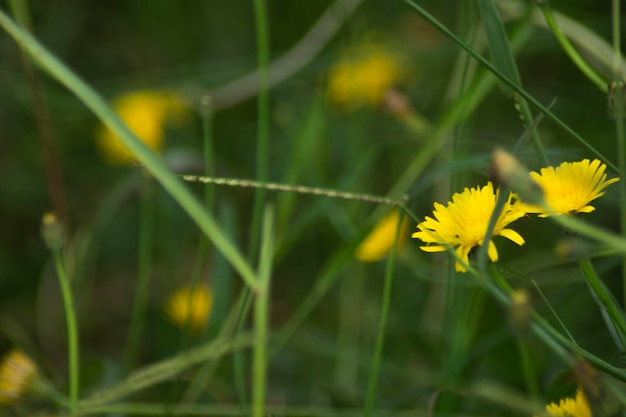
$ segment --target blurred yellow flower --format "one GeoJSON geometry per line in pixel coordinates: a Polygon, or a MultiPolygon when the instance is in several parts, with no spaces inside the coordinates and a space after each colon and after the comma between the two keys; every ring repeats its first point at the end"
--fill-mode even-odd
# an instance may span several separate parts
{"type": "Polygon", "coordinates": [[[9,405],[18,401],[31,386],[38,372],[37,367],[30,357],[25,353],[18,349],[14,349],[5,354],[0,363],[0,405],[9,405]]]}
{"type": "Polygon", "coordinates": [[[172,294],[165,307],[166,312],[173,323],[182,328],[186,328],[188,326],[191,331],[196,333],[200,333],[205,329],[210,316],[213,304],[213,293],[207,285],[199,284],[192,290],[189,286],[182,287],[172,294]]]}
{"type": "Polygon", "coordinates": [[[327,94],[334,103],[346,107],[357,107],[361,105],[377,106],[381,104],[386,93],[401,77],[401,65],[397,57],[379,44],[367,44],[355,49],[354,53],[346,54],[330,69],[327,90],[327,94]]]}
{"type": "MultiPolygon", "coordinates": [[[[111,105],[122,120],[146,145],[155,151],[160,151],[163,144],[166,123],[178,124],[183,120],[187,112],[186,105],[175,93],[143,90],[121,95],[112,101],[111,105]]],[[[124,164],[133,161],[133,156],[126,148],[115,134],[104,125],[100,125],[96,133],[96,142],[100,153],[106,161],[115,164],[124,164]]]]}
{"type": "Polygon", "coordinates": [[[569,398],[561,399],[558,404],[552,403],[546,406],[546,413],[545,413],[535,417],[545,417],[550,416],[561,417],[559,416],[568,417],[591,417],[592,415],[590,407],[585,395],[581,389],[578,389],[574,398],[569,398]]]}
{"type": "MultiPolygon", "coordinates": [[[[355,257],[360,260],[366,262],[375,262],[385,258],[393,246],[399,219],[400,211],[396,208],[382,218],[358,246],[355,253],[355,257]]],[[[400,228],[398,238],[398,247],[404,244],[408,236],[408,221],[405,215],[400,228]]]]}
{"type": "MultiPolygon", "coordinates": [[[[606,180],[607,175],[605,173],[606,165],[597,160],[584,159],[578,162],[565,162],[556,168],[552,167],[542,168],[539,173],[535,172],[530,173],[531,177],[538,183],[543,190],[545,201],[550,208],[559,214],[569,215],[579,213],[589,213],[596,209],[588,203],[605,194],[604,188],[618,181],[618,177],[606,180]]],[[[525,210],[530,213],[539,213],[540,217],[549,217],[539,206],[526,205],[525,210]]]]}
{"type": "MultiPolygon", "coordinates": [[[[455,193],[447,206],[434,202],[434,218],[426,216],[424,221],[417,226],[418,232],[413,233],[412,237],[420,239],[427,244],[419,248],[427,252],[441,252],[446,251],[448,247],[455,248],[457,256],[467,264],[469,260],[469,253],[471,249],[482,244],[485,238],[490,219],[494,211],[499,190],[495,191],[490,181],[485,187],[466,189],[461,193],[455,193]]],[[[493,230],[493,236],[501,235],[519,245],[523,245],[525,241],[516,231],[506,228],[507,225],[525,215],[520,203],[512,201],[514,195],[510,193],[493,230]]],[[[490,236],[488,243],[487,253],[491,261],[495,262],[498,258],[498,252],[490,236]]],[[[456,271],[466,272],[466,267],[457,261],[455,267],[456,271]]]]}

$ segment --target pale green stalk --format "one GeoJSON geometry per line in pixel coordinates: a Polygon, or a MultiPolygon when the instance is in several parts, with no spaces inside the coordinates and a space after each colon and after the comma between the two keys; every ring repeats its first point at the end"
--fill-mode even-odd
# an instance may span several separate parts
{"type": "Polygon", "coordinates": [[[607,82],[583,59],[562,31],[556,20],[548,1],[538,3],[539,4],[545,19],[548,26],[563,49],[569,57],[584,75],[598,88],[606,94],[608,91],[607,82]]]}
{"type": "Polygon", "coordinates": [[[72,415],[76,411],[79,395],[79,387],[80,383],[79,376],[79,350],[78,329],[77,325],[76,314],[71,287],[66,272],[62,252],[61,250],[55,250],[53,254],[55,263],[56,270],[60,285],[64,306],[66,321],[68,348],[69,395],[70,402],[69,404],[72,415]]]}
{"type": "MultiPolygon", "coordinates": [[[[211,96],[206,95],[201,98],[201,108],[200,110],[202,118],[203,134],[203,144],[204,174],[207,176],[214,176],[215,170],[214,144],[213,125],[213,112],[211,96]]],[[[214,194],[211,187],[206,187],[204,192],[205,198],[205,203],[207,210],[211,210],[213,206],[214,194]]]]}
{"type": "MultiPolygon", "coordinates": [[[[256,176],[257,181],[267,181],[269,177],[269,74],[268,70],[270,49],[267,7],[265,0],[253,0],[256,31],[258,64],[258,118],[257,125],[256,176]]],[[[257,255],[259,243],[259,233],[266,196],[266,190],[258,187],[255,191],[254,205],[250,232],[248,253],[250,262],[254,262],[257,255]]]]}
{"type": "MultiPolygon", "coordinates": [[[[256,181],[267,181],[269,177],[269,58],[270,51],[267,6],[265,0],[253,0],[257,45],[258,77],[258,103],[256,166],[256,181]]],[[[264,205],[266,198],[266,190],[258,187],[255,191],[254,203],[248,243],[248,259],[253,264],[257,255],[259,244],[259,236],[264,205]]],[[[237,352],[233,357],[235,372],[235,384],[239,393],[238,397],[243,409],[245,409],[244,376],[244,360],[242,352],[237,352]]],[[[251,289],[246,289],[244,298],[248,301],[243,306],[238,327],[238,332],[242,328],[249,311],[252,302],[251,289]]],[[[254,408],[253,413],[257,413],[256,402],[253,397],[254,408]]],[[[256,283],[261,285],[261,279],[256,283]]],[[[254,385],[253,390],[259,389],[254,385]]]]}
{"type": "Polygon", "coordinates": [[[372,358],[364,411],[364,417],[370,417],[372,414],[378,381],[381,360],[388,319],[388,315],[391,303],[391,298],[393,285],[395,258],[397,245],[402,223],[404,219],[404,214],[400,212],[397,225],[393,244],[389,253],[387,261],[382,299],[382,303],[375,350],[372,358]]]}
{"type": "Polygon", "coordinates": [[[579,265],[587,282],[597,297],[600,303],[609,316],[619,333],[618,334],[619,338],[623,343],[626,337],[626,320],[623,313],[619,309],[615,303],[604,285],[597,276],[591,262],[587,257],[579,261],[579,265]]]}
{"type": "MultiPolygon", "coordinates": [[[[620,219],[621,235],[626,237],[626,147],[624,131],[624,87],[620,65],[621,59],[621,30],[620,23],[621,13],[619,0],[612,0],[612,24],[613,46],[613,76],[612,91],[608,94],[613,94],[615,107],[613,112],[615,120],[616,136],[619,171],[622,177],[618,184],[620,209],[620,219]]],[[[624,297],[623,303],[626,308],[626,255],[622,257],[622,278],[624,297]]]]}
{"type": "Polygon", "coordinates": [[[272,261],[274,252],[273,219],[274,212],[272,207],[267,207],[264,213],[263,224],[263,238],[261,250],[258,275],[259,283],[258,288],[255,293],[254,318],[254,345],[253,360],[252,417],[261,417],[265,416],[265,406],[267,387],[268,349],[269,320],[270,290],[272,261]]]}
{"type": "Polygon", "coordinates": [[[211,240],[247,284],[253,288],[256,284],[256,277],[251,267],[215,221],[213,217],[183,184],[168,168],[162,160],[157,156],[139,139],[134,135],[118,116],[97,93],[56,58],[31,35],[16,25],[4,12],[0,11],[0,26],[23,48],[55,79],[65,86],[81,100],[114,133],[131,152],[138,161],[155,177],[196,223],[211,240]]]}

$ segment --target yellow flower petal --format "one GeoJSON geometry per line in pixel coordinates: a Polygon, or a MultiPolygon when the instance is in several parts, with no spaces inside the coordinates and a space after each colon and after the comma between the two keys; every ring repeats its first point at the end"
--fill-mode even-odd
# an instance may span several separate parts
{"type": "MultiPolygon", "coordinates": [[[[184,102],[173,93],[153,91],[137,91],[116,97],[111,104],[118,115],[127,126],[149,147],[155,151],[160,151],[163,144],[165,128],[168,122],[179,123],[184,117],[187,111],[184,102]]],[[[96,142],[99,151],[105,160],[114,164],[123,164],[131,162],[133,157],[115,134],[102,124],[96,134],[96,142]]]]}
{"type": "MultiPolygon", "coordinates": [[[[479,188],[465,188],[463,192],[454,194],[451,201],[445,206],[438,203],[434,203],[433,217],[427,217],[417,227],[418,231],[412,234],[412,238],[418,238],[428,245],[419,247],[424,251],[431,252],[438,252],[447,246],[456,249],[456,253],[465,263],[469,263],[469,254],[471,249],[482,244],[485,238],[490,219],[495,208],[498,192],[494,190],[492,183],[488,182],[486,186],[479,188]]],[[[501,235],[520,245],[524,244],[524,239],[516,232],[505,227],[510,223],[526,215],[519,202],[512,202],[514,196],[510,194],[496,222],[493,232],[493,236],[501,235]]],[[[490,238],[487,249],[488,257],[495,262],[498,258],[496,246],[490,238]]],[[[466,272],[466,268],[457,261],[455,267],[457,271],[466,272]]]]}
{"type": "Polygon", "coordinates": [[[541,417],[551,416],[560,417],[560,416],[567,417],[591,417],[592,415],[591,409],[585,395],[581,389],[578,389],[574,398],[567,398],[563,399],[558,403],[552,403],[546,406],[546,413],[541,415],[541,417]]]}
{"type": "MultiPolygon", "coordinates": [[[[385,258],[393,246],[400,213],[398,209],[394,209],[379,221],[369,234],[365,238],[356,249],[355,255],[357,259],[367,262],[374,262],[385,258]]],[[[405,216],[399,229],[398,242],[398,246],[403,245],[407,238],[408,228],[408,222],[405,216]]]]}
{"type": "MultiPolygon", "coordinates": [[[[531,171],[530,176],[543,188],[545,202],[552,210],[559,214],[570,215],[578,213],[589,213],[596,209],[588,203],[605,194],[604,189],[609,185],[619,181],[618,177],[606,180],[606,165],[597,160],[584,159],[578,162],[565,162],[555,168],[551,167],[542,168],[539,173],[531,171]]],[[[525,210],[530,213],[538,213],[540,217],[549,217],[539,206],[526,205],[525,210]]]]}

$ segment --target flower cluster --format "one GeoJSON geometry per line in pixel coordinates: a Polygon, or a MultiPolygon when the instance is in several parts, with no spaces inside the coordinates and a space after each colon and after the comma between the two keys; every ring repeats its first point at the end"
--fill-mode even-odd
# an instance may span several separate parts
{"type": "Polygon", "coordinates": [[[584,160],[577,162],[564,162],[560,166],[543,168],[539,173],[531,171],[530,176],[542,189],[544,200],[549,209],[549,213],[540,206],[525,204],[515,195],[510,193],[495,223],[492,235],[486,239],[486,235],[496,204],[499,192],[490,182],[482,188],[465,188],[463,192],[454,194],[451,201],[445,206],[434,202],[434,218],[426,216],[424,221],[417,225],[418,231],[411,236],[426,243],[419,248],[428,252],[441,252],[453,248],[457,254],[456,271],[466,272],[471,250],[487,241],[487,253],[491,261],[498,261],[498,252],[492,240],[492,236],[502,236],[519,245],[525,244],[521,235],[506,226],[529,213],[536,213],[541,217],[547,217],[551,214],[572,215],[579,213],[588,213],[596,209],[589,203],[604,194],[604,188],[620,179],[606,179],[606,165],[597,160],[584,160]]]}
{"type": "MultiPolygon", "coordinates": [[[[159,151],[163,144],[165,133],[165,128],[168,123],[178,124],[183,120],[187,112],[185,104],[181,98],[171,92],[149,91],[138,91],[121,95],[114,99],[111,104],[118,115],[131,131],[149,147],[155,151],[159,151]]],[[[96,135],[96,142],[100,153],[105,160],[113,164],[124,164],[132,161],[132,155],[113,132],[103,125],[99,125],[96,135]]]]}

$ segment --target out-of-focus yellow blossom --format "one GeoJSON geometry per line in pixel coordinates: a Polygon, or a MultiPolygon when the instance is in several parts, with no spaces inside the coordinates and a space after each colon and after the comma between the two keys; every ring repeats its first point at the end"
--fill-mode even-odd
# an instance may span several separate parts
{"type": "MultiPolygon", "coordinates": [[[[393,246],[399,219],[400,213],[398,209],[394,209],[380,220],[372,230],[357,247],[355,254],[356,258],[362,261],[369,262],[375,262],[385,258],[393,246]]],[[[408,236],[408,221],[406,215],[403,219],[398,232],[398,247],[402,246],[406,241],[408,236]]]]}
{"type": "Polygon", "coordinates": [[[332,101],[341,106],[352,108],[363,105],[376,106],[381,104],[386,93],[402,76],[402,67],[398,58],[381,45],[377,44],[366,44],[345,55],[330,69],[327,90],[327,94],[332,101]]]}
{"type": "Polygon", "coordinates": [[[165,307],[166,312],[173,323],[182,328],[188,328],[193,332],[200,333],[205,329],[210,316],[213,304],[213,294],[210,288],[206,285],[202,284],[197,284],[193,290],[188,286],[182,287],[172,294],[165,307]]]}
{"type": "Polygon", "coordinates": [[[0,363],[0,405],[8,405],[16,403],[28,390],[34,381],[38,373],[37,367],[30,357],[25,353],[18,349],[14,349],[5,354],[0,363]]]}
{"type": "MultiPolygon", "coordinates": [[[[543,190],[545,202],[555,213],[569,215],[579,213],[588,213],[596,210],[589,203],[604,194],[604,188],[613,183],[618,182],[619,178],[606,179],[606,165],[597,160],[584,159],[578,162],[565,162],[556,168],[552,167],[542,168],[539,173],[535,172],[530,173],[531,177],[538,183],[543,190]]],[[[530,213],[539,213],[540,218],[550,216],[537,206],[527,205],[524,209],[530,213]]]]}
{"type": "MultiPolygon", "coordinates": [[[[485,187],[465,188],[463,192],[454,194],[451,201],[445,206],[439,203],[434,203],[433,218],[426,216],[424,221],[417,226],[419,231],[412,234],[412,238],[418,238],[427,244],[419,248],[425,252],[441,252],[446,251],[448,247],[455,249],[457,256],[467,264],[469,260],[470,249],[483,244],[490,220],[495,208],[499,190],[494,191],[493,183],[489,182],[485,187]]],[[[508,197],[496,222],[493,229],[493,236],[503,236],[519,245],[523,245],[525,241],[517,232],[505,226],[525,215],[519,202],[512,202],[513,194],[509,193],[508,197]]],[[[487,252],[489,259],[494,262],[498,260],[498,253],[491,236],[489,238],[487,252]]],[[[455,265],[456,271],[466,272],[465,266],[457,261],[455,265]]]]}
{"type": "MultiPolygon", "coordinates": [[[[148,147],[159,152],[163,144],[166,124],[178,124],[182,122],[188,111],[182,99],[172,92],[163,92],[143,90],[121,95],[115,98],[111,104],[115,111],[123,121],[148,147]]],[[[104,125],[100,125],[96,133],[96,138],[98,149],[105,160],[114,164],[125,164],[132,161],[133,156],[126,148],[115,134],[104,125]]]]}
{"type": "Polygon", "coordinates": [[[567,417],[591,417],[592,413],[588,402],[585,395],[581,389],[578,389],[574,398],[567,398],[563,399],[558,403],[552,403],[546,406],[546,412],[534,417],[547,417],[551,416],[560,417],[560,416],[567,417]]]}

